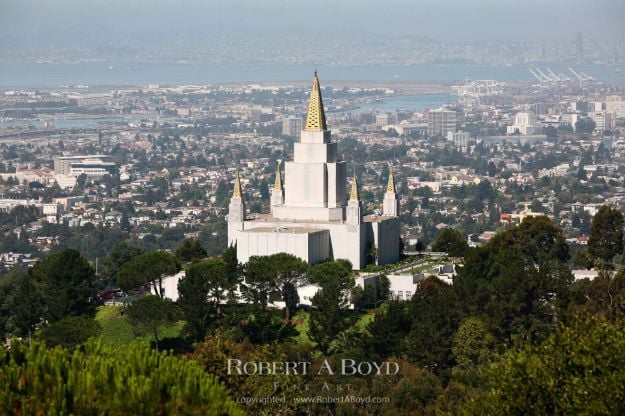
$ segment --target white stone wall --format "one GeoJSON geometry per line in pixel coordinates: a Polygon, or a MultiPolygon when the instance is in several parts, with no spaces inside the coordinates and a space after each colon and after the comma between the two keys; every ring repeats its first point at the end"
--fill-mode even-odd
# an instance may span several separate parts
{"type": "Polygon", "coordinates": [[[326,167],[324,163],[304,163],[286,162],[285,167],[285,205],[289,207],[327,207],[327,184],[326,167]]]}
{"type": "Polygon", "coordinates": [[[324,260],[330,257],[330,247],[329,234],[327,230],[320,230],[307,233],[300,232],[288,233],[288,226],[286,231],[263,232],[259,231],[245,231],[237,233],[237,257],[240,263],[246,263],[250,257],[255,255],[262,256],[266,256],[282,252],[292,254],[311,264],[324,260]]]}

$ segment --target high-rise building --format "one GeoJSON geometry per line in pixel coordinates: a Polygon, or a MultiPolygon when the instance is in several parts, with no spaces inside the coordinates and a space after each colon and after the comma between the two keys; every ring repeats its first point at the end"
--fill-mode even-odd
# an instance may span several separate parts
{"type": "Polygon", "coordinates": [[[355,269],[362,269],[371,261],[383,264],[397,262],[400,253],[399,198],[396,191],[395,179],[391,171],[383,203],[383,214],[365,216],[359,196],[357,178],[353,177],[348,202],[346,190],[346,162],[339,159],[337,143],[332,141],[331,133],[327,126],[318,78],[315,71],[305,124],[301,132],[300,139],[294,146],[294,160],[285,162],[284,182],[278,165],[273,193],[271,197],[271,213],[258,216],[252,219],[246,217],[245,201],[238,173],[229,207],[228,224],[228,244],[236,243],[238,260],[245,263],[253,255],[269,255],[281,252],[290,253],[312,264],[329,259],[348,259],[355,269]]]}
{"type": "Polygon", "coordinates": [[[433,110],[428,113],[428,125],[427,132],[429,136],[446,136],[448,132],[456,132],[456,112],[454,111],[442,109],[436,109],[438,110],[433,110]]]}
{"type": "Polygon", "coordinates": [[[302,129],[302,121],[301,117],[297,116],[290,116],[283,119],[282,128],[282,135],[297,137],[302,129]]]}

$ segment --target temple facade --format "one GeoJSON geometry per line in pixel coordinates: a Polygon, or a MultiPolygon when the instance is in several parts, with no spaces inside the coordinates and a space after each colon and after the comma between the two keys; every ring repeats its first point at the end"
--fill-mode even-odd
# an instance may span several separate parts
{"type": "Polygon", "coordinates": [[[370,262],[385,264],[399,261],[400,252],[399,199],[392,170],[389,174],[389,180],[383,202],[383,215],[363,215],[356,176],[352,181],[349,199],[347,195],[346,163],[339,158],[337,144],[331,140],[331,133],[327,127],[318,76],[314,73],[305,126],[301,133],[300,141],[294,145],[294,160],[285,162],[284,182],[279,164],[276,170],[276,178],[271,200],[271,212],[251,219],[246,218],[246,210],[239,177],[237,173],[228,216],[228,244],[236,244],[238,261],[245,263],[253,255],[269,255],[281,252],[290,253],[312,264],[329,259],[348,259],[355,269],[362,269],[370,262]]]}

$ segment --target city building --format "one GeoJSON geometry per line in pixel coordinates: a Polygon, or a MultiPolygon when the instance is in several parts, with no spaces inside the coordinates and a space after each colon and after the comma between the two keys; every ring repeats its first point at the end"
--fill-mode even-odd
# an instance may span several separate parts
{"type": "Polygon", "coordinates": [[[520,112],[515,115],[514,124],[510,126],[507,126],[507,134],[513,134],[530,135],[539,134],[541,131],[541,127],[535,114],[531,112],[520,112]]]}
{"type": "Polygon", "coordinates": [[[461,131],[453,132],[449,131],[447,134],[447,140],[454,143],[455,146],[463,150],[467,151],[470,143],[470,133],[461,131]]]}
{"type": "Polygon", "coordinates": [[[332,141],[331,133],[327,126],[318,77],[315,71],[305,124],[299,142],[294,144],[294,160],[285,162],[284,185],[279,165],[276,171],[275,185],[271,199],[271,213],[247,218],[240,177],[237,172],[228,215],[228,244],[236,244],[238,261],[245,262],[253,255],[269,255],[281,252],[290,253],[312,264],[329,259],[348,259],[355,269],[363,269],[367,263],[387,264],[399,261],[400,249],[399,199],[396,191],[395,180],[391,170],[383,203],[383,214],[364,216],[356,176],[352,181],[348,202],[346,191],[346,162],[338,158],[337,143],[332,141]]]}
{"type": "Polygon", "coordinates": [[[589,117],[594,121],[595,125],[595,132],[602,134],[606,130],[611,130],[611,114],[607,112],[595,112],[593,113],[589,113],[589,117]]]}
{"type": "Polygon", "coordinates": [[[301,117],[295,116],[289,116],[282,120],[282,135],[297,137],[299,133],[302,129],[302,121],[301,117]]]}
{"type": "Polygon", "coordinates": [[[456,113],[457,112],[443,109],[436,109],[438,110],[433,110],[428,113],[428,123],[427,132],[429,136],[446,136],[448,132],[456,132],[456,113]]]}
{"type": "Polygon", "coordinates": [[[383,112],[381,113],[377,113],[376,116],[376,128],[381,129],[396,122],[397,118],[396,118],[395,114],[387,112],[383,112]]]}
{"type": "Polygon", "coordinates": [[[85,155],[83,156],[62,156],[54,158],[54,171],[55,175],[72,176],[76,177],[82,174],[86,174],[89,178],[97,178],[106,175],[116,175],[118,172],[117,166],[111,156],[103,155],[85,155]]]}
{"type": "Polygon", "coordinates": [[[606,96],[606,112],[611,114],[615,118],[625,118],[625,99],[621,96],[606,96]]]}

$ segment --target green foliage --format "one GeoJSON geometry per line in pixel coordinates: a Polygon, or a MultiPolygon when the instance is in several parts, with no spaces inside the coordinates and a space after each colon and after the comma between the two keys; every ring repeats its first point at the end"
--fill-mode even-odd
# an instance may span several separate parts
{"type": "Polygon", "coordinates": [[[471,317],[464,320],[453,337],[452,353],[459,366],[463,368],[469,368],[482,365],[486,363],[492,358],[495,341],[494,337],[489,333],[484,321],[476,317],[471,317]]]}
{"type": "Polygon", "coordinates": [[[563,262],[568,260],[569,256],[568,248],[562,230],[553,224],[553,222],[546,216],[526,217],[519,226],[499,233],[489,242],[489,246],[495,251],[509,248],[519,252],[528,257],[534,262],[549,258],[556,259],[563,262]]]}
{"type": "Polygon", "coordinates": [[[142,334],[149,333],[153,334],[155,345],[158,350],[159,332],[159,327],[164,324],[176,321],[174,305],[170,300],[161,298],[154,295],[149,295],[133,301],[130,305],[126,307],[125,311],[129,321],[135,330],[137,334],[142,334]]]}
{"type": "Polygon", "coordinates": [[[176,248],[175,255],[176,259],[181,263],[190,262],[202,259],[206,257],[207,253],[202,246],[198,239],[186,239],[176,248]]]}
{"type": "Polygon", "coordinates": [[[65,348],[72,349],[76,346],[85,342],[90,338],[97,335],[99,331],[99,324],[93,319],[80,316],[70,316],[44,327],[38,335],[45,343],[47,346],[51,347],[59,345],[65,348]]]}
{"type": "Polygon", "coordinates": [[[464,414],[508,415],[513,414],[571,414],[616,415],[625,413],[625,403],[622,399],[625,395],[625,328],[622,323],[610,324],[599,317],[577,320],[567,327],[562,327],[542,344],[529,346],[520,351],[512,351],[486,371],[487,387],[484,392],[464,406],[464,414]]]}
{"type": "MultiPolygon", "coordinates": [[[[269,296],[273,292],[280,294],[280,298],[288,304],[293,293],[293,289],[298,287],[306,282],[306,274],[308,270],[307,263],[293,255],[285,253],[279,253],[269,256],[252,256],[244,266],[244,273],[245,279],[241,288],[244,298],[249,301],[266,307],[269,300],[269,296]]],[[[285,307],[285,318],[287,322],[290,321],[291,311],[289,307],[285,307]]]]}
{"type": "Polygon", "coordinates": [[[584,248],[577,251],[573,260],[573,266],[579,268],[588,270],[592,269],[594,265],[594,261],[588,250],[584,248]]]}
{"type": "Polygon", "coordinates": [[[317,344],[318,348],[327,353],[331,340],[350,325],[346,315],[350,302],[349,296],[354,285],[354,280],[352,274],[352,266],[350,262],[345,260],[322,262],[312,267],[309,273],[309,279],[311,283],[319,285],[320,289],[312,298],[312,308],[310,314],[310,336],[317,344]]]}
{"type": "MultiPolygon", "coordinates": [[[[103,343],[113,346],[125,346],[139,341],[148,346],[152,343],[153,334],[147,334],[139,338],[125,313],[125,307],[120,306],[102,306],[98,307],[95,319],[100,328],[98,337],[103,343]]],[[[176,322],[166,322],[159,326],[158,332],[160,339],[171,338],[179,338],[182,333],[184,324],[181,320],[176,322]]]]}
{"type": "Polygon", "coordinates": [[[452,257],[464,257],[469,248],[469,246],[459,231],[452,228],[444,228],[438,235],[432,246],[432,251],[445,252],[452,257]]]}
{"type": "Polygon", "coordinates": [[[456,306],[458,301],[454,292],[453,287],[434,277],[430,277],[420,282],[416,292],[410,303],[410,315],[413,320],[410,331],[406,339],[406,352],[412,361],[428,367],[439,365],[450,367],[452,363],[451,349],[453,337],[461,318],[456,306]]]}
{"type": "Polygon", "coordinates": [[[98,278],[102,280],[103,286],[110,284],[116,283],[117,279],[117,273],[124,263],[128,262],[139,255],[143,253],[141,249],[127,241],[121,241],[116,243],[106,257],[101,261],[99,268],[99,273],[98,278]]]}
{"type": "Polygon", "coordinates": [[[36,342],[31,349],[21,343],[14,343],[10,349],[0,348],[0,389],[3,393],[0,397],[0,414],[67,414],[150,415],[163,414],[242,415],[241,410],[229,399],[225,390],[217,381],[194,362],[154,351],[136,343],[122,350],[105,346],[100,343],[91,342],[71,353],[61,348],[49,349],[36,342]]]}
{"type": "Polygon", "coordinates": [[[172,254],[162,251],[153,251],[136,256],[122,265],[117,274],[118,280],[118,284],[125,290],[133,289],[145,284],[150,283],[160,297],[164,296],[162,285],[162,279],[167,276],[175,274],[179,270],[179,266],[172,254]]]}
{"type": "Polygon", "coordinates": [[[68,249],[49,256],[35,265],[31,270],[44,305],[43,315],[48,322],[56,322],[67,316],[75,316],[87,314],[93,312],[93,306],[90,301],[95,297],[94,283],[94,270],[86,259],[77,250],[68,249]]]}
{"type": "Polygon", "coordinates": [[[221,315],[221,303],[225,300],[226,292],[232,289],[236,283],[228,273],[228,266],[221,258],[215,258],[193,263],[187,267],[184,277],[179,280],[178,285],[179,298],[178,303],[189,326],[190,331],[196,339],[203,339],[208,328],[210,315],[214,314],[219,322],[221,315]]]}
{"type": "Polygon", "coordinates": [[[594,316],[600,314],[610,321],[623,320],[625,317],[625,269],[622,269],[613,276],[609,271],[604,269],[600,271],[598,276],[592,280],[584,279],[574,282],[571,287],[571,295],[572,301],[569,308],[573,314],[582,312],[586,315],[594,316]]]}
{"type": "Polygon", "coordinates": [[[608,264],[611,264],[613,258],[618,255],[622,254],[624,246],[623,239],[623,233],[624,221],[622,213],[617,209],[604,204],[595,215],[592,220],[588,245],[588,250],[591,256],[599,259],[608,264]]]}
{"type": "Polygon", "coordinates": [[[40,323],[43,315],[43,298],[31,273],[21,268],[13,268],[9,273],[0,280],[0,330],[2,335],[27,336],[31,334],[35,331],[36,325],[40,323]]]}

